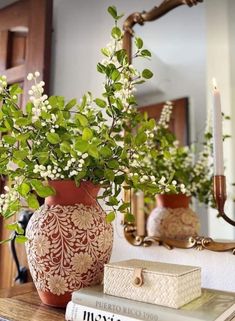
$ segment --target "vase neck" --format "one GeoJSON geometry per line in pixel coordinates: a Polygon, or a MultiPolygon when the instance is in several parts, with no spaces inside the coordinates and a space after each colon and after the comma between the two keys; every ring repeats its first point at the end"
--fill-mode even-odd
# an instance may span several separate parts
{"type": "Polygon", "coordinates": [[[187,196],[183,194],[162,194],[156,196],[157,201],[157,205],[160,207],[177,208],[188,208],[189,206],[190,201],[190,197],[187,196]]]}
{"type": "Polygon", "coordinates": [[[72,205],[81,203],[85,205],[95,205],[97,201],[96,200],[100,187],[88,181],[84,182],[81,182],[79,186],[76,186],[75,182],[71,180],[56,180],[54,181],[49,181],[49,185],[55,189],[56,193],[54,196],[50,196],[45,199],[45,204],[50,206],[55,205],[72,205]]]}

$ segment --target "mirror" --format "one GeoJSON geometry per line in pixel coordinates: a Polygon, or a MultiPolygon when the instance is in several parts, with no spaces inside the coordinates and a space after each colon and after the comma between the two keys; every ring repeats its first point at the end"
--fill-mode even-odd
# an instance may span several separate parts
{"type": "MultiPolygon", "coordinates": [[[[132,31],[144,41],[145,47],[152,52],[152,58],[150,62],[145,61],[143,65],[136,64],[138,69],[150,68],[156,75],[137,94],[138,105],[146,111],[149,105],[157,104],[168,100],[173,100],[186,97],[189,103],[188,109],[189,115],[188,119],[190,142],[196,143],[200,151],[208,110],[212,108],[212,78],[216,76],[221,93],[222,111],[226,114],[231,116],[231,121],[225,123],[224,134],[232,135],[232,139],[228,139],[224,144],[224,150],[227,181],[228,198],[224,211],[234,220],[234,206],[232,200],[233,190],[230,185],[235,179],[235,173],[233,169],[234,155],[232,147],[235,136],[235,131],[232,127],[234,116],[232,109],[232,105],[235,100],[235,91],[233,90],[235,83],[235,57],[234,53],[235,47],[235,23],[231,14],[235,9],[235,4],[233,0],[206,0],[202,3],[198,0],[188,1],[166,0],[157,2],[158,8],[151,9],[145,8],[147,12],[142,15],[138,13],[131,14],[124,24],[125,33],[124,40],[124,46],[131,58],[132,46],[132,31]],[[190,8],[184,4],[195,5],[190,8]]],[[[200,217],[201,228],[200,235],[209,236],[214,239],[230,240],[235,238],[235,229],[221,218],[216,217],[216,210],[208,209],[200,205],[196,202],[194,206],[200,217]]],[[[208,248],[220,251],[234,248],[234,244],[216,243],[200,236],[198,240],[192,239],[179,243],[156,239],[158,242],[185,248],[195,246],[208,248]]],[[[149,240],[136,232],[136,226],[130,225],[125,227],[125,234],[128,241],[135,245],[148,245],[154,240],[149,240]]],[[[137,230],[142,231],[144,222],[142,213],[137,219],[137,230]]]]}

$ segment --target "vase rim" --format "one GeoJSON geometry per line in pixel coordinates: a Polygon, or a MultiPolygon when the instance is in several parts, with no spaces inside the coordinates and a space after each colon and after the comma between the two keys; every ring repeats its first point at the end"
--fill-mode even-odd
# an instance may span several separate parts
{"type": "Polygon", "coordinates": [[[173,194],[173,193],[171,194],[157,194],[156,197],[158,206],[163,207],[169,207],[173,208],[182,207],[188,207],[190,202],[191,197],[186,195],[182,193],[178,194],[173,194]]]}
{"type": "Polygon", "coordinates": [[[52,180],[48,181],[48,184],[55,189],[55,195],[52,195],[45,198],[45,204],[50,206],[53,205],[72,205],[78,203],[83,203],[86,205],[90,205],[97,202],[96,201],[97,196],[100,189],[100,185],[96,185],[90,181],[81,181],[77,187],[75,180],[71,180],[52,180]]]}

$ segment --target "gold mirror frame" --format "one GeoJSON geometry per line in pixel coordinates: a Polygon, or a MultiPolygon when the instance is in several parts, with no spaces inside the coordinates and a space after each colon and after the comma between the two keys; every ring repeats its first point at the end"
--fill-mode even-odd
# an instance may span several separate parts
{"type": "MultiPolygon", "coordinates": [[[[211,237],[198,236],[194,237],[194,236],[189,237],[184,240],[178,240],[167,238],[142,236],[138,235],[137,230],[137,226],[132,223],[124,223],[124,234],[126,239],[131,245],[136,246],[142,246],[147,247],[153,245],[153,244],[162,245],[168,249],[179,248],[184,249],[188,249],[195,248],[199,250],[206,249],[212,251],[220,252],[231,251],[235,256],[235,242],[215,242],[211,237]]],[[[142,13],[138,12],[135,12],[128,16],[123,25],[124,32],[123,43],[123,47],[127,52],[129,58],[129,62],[131,63],[132,51],[132,37],[134,36],[134,32],[133,27],[137,24],[142,25],[146,22],[156,20],[175,8],[182,5],[187,5],[191,7],[203,1],[204,0],[164,0],[157,8],[157,6],[147,12],[143,11],[142,13]]],[[[131,197],[130,193],[125,191],[124,196],[125,200],[129,201],[131,197]]]]}

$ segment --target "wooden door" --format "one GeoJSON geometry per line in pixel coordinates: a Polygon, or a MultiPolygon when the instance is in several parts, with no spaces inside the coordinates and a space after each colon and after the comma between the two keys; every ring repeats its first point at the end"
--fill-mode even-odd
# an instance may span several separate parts
{"type": "MultiPolygon", "coordinates": [[[[169,125],[169,129],[174,133],[176,137],[179,141],[182,146],[189,144],[189,134],[188,111],[188,98],[180,98],[182,99],[171,100],[173,107],[169,125]]],[[[146,219],[146,215],[150,213],[150,212],[154,206],[153,204],[151,208],[149,205],[146,213],[146,207],[144,203],[144,196],[143,193],[133,194],[132,193],[131,197],[133,213],[135,214],[136,220],[137,235],[143,236],[146,235],[145,224],[146,219]]],[[[157,122],[159,119],[165,102],[141,107],[138,109],[142,112],[147,112],[149,118],[154,118],[157,122]]],[[[127,200],[129,196],[127,194],[126,198],[127,200]]]]}
{"type": "MultiPolygon", "coordinates": [[[[48,94],[49,86],[50,61],[52,21],[52,0],[20,0],[0,10],[0,74],[7,76],[9,84],[17,82],[23,87],[24,93],[28,92],[30,86],[26,79],[28,72],[40,71],[41,78],[46,82],[45,91],[48,94]]],[[[15,268],[10,251],[9,244],[0,245],[0,288],[8,287],[14,284],[15,268]]],[[[17,248],[21,265],[27,265],[23,244],[17,248]]],[[[0,239],[6,239],[9,234],[4,225],[1,217],[0,219],[0,239]]],[[[23,108],[27,100],[27,94],[22,96],[21,104],[23,108]]],[[[0,182],[0,192],[3,188],[4,182],[0,182]]],[[[13,217],[12,220],[17,220],[17,217],[13,217]]]]}
{"type": "MultiPolygon", "coordinates": [[[[173,107],[169,125],[169,129],[174,133],[176,137],[182,145],[188,145],[189,143],[189,132],[188,111],[188,98],[179,98],[181,99],[171,100],[173,107]]],[[[165,104],[165,102],[161,103],[159,103],[141,107],[138,109],[142,112],[147,112],[149,118],[153,118],[157,121],[159,120],[163,107],[165,104]]]]}

